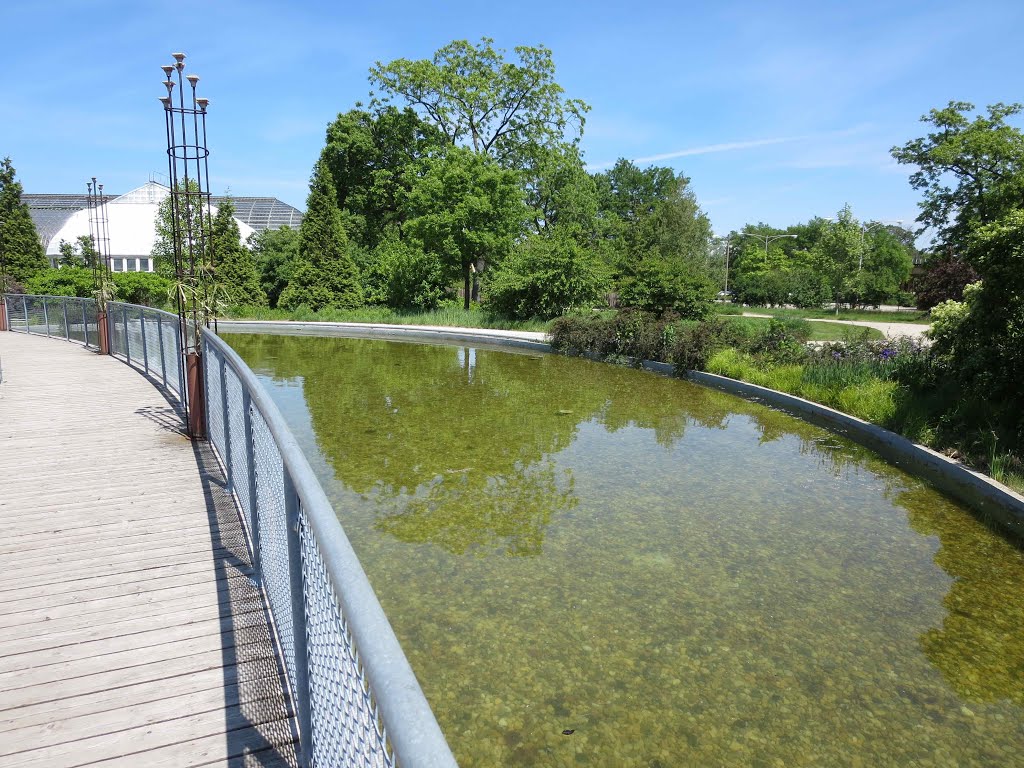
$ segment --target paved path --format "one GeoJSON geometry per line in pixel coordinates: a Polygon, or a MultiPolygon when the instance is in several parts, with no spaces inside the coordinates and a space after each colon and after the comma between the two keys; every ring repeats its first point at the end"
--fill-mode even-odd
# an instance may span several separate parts
{"type": "MultiPolygon", "coordinates": [[[[902,336],[920,339],[926,339],[925,332],[931,327],[926,324],[878,322],[868,321],[834,320],[822,318],[806,318],[810,322],[823,322],[854,326],[867,327],[877,329],[887,338],[896,338],[902,336]]],[[[767,314],[748,312],[742,312],[743,317],[770,318],[774,316],[767,314]]]]}
{"type": "Polygon", "coordinates": [[[0,332],[3,381],[0,385],[0,766],[61,768],[103,762],[103,766],[293,766],[295,741],[261,593],[251,582],[248,557],[232,498],[223,492],[220,470],[207,448],[196,449],[179,431],[180,418],[150,382],[123,364],[64,341],[0,332]]]}
{"type": "Polygon", "coordinates": [[[498,329],[468,328],[462,327],[392,324],[298,321],[221,320],[218,326],[224,332],[292,333],[297,334],[324,335],[334,332],[340,335],[391,338],[407,337],[428,338],[443,335],[450,338],[455,335],[462,339],[482,341],[493,340],[515,341],[525,344],[547,344],[547,333],[498,329]]]}

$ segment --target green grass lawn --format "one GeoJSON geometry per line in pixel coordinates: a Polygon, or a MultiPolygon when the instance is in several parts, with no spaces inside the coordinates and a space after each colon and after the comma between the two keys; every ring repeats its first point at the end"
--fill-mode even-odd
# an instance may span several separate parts
{"type": "Polygon", "coordinates": [[[467,311],[459,307],[444,307],[430,312],[416,312],[398,311],[383,307],[364,307],[352,310],[327,309],[316,312],[310,311],[291,311],[254,307],[238,307],[229,312],[232,319],[314,321],[444,326],[535,331],[547,331],[550,322],[537,320],[517,321],[495,317],[476,307],[467,311]]]}
{"type": "MultiPolygon", "coordinates": [[[[884,338],[884,334],[876,329],[823,322],[808,323],[810,330],[810,341],[846,341],[852,337],[861,338],[866,334],[868,340],[880,340],[884,338]]],[[[725,315],[726,319],[735,322],[741,322],[754,330],[759,330],[770,322],[770,318],[742,317],[735,315],[725,315]]]]}
{"type": "Polygon", "coordinates": [[[926,324],[930,321],[928,312],[912,311],[898,312],[862,309],[853,310],[841,309],[838,318],[833,310],[756,307],[749,307],[733,304],[715,304],[715,312],[725,315],[737,315],[747,312],[771,315],[780,319],[789,318],[839,320],[855,320],[881,322],[926,324]]]}

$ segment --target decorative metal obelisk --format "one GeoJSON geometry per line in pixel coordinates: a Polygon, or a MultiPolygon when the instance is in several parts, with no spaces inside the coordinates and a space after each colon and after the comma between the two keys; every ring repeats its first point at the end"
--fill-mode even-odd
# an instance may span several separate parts
{"type": "Polygon", "coordinates": [[[174,278],[182,357],[186,362],[186,389],[185,405],[189,435],[195,439],[204,437],[206,432],[202,366],[201,330],[215,320],[215,258],[212,236],[212,217],[209,184],[206,126],[208,99],[197,97],[196,90],[199,77],[193,74],[184,75],[185,53],[173,53],[174,64],[163,65],[167,95],[160,98],[165,110],[170,198],[170,216],[173,244],[174,278]]]}

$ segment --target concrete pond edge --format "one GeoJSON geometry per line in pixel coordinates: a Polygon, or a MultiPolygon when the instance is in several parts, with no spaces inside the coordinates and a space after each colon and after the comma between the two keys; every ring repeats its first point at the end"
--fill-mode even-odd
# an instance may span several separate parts
{"type": "MultiPolygon", "coordinates": [[[[1018,541],[1024,542],[1024,497],[985,474],[973,470],[957,461],[884,428],[820,404],[789,394],[719,375],[689,370],[685,378],[691,382],[776,408],[848,438],[876,452],[892,464],[927,480],[944,492],[978,511],[986,521],[996,524],[1018,541]]],[[[350,323],[283,321],[232,321],[219,321],[220,328],[226,332],[269,333],[444,342],[468,342],[557,354],[539,333],[480,329],[350,323]]],[[[669,376],[677,376],[673,364],[654,361],[642,361],[639,367],[648,371],[669,376]]],[[[589,359],[601,361],[596,356],[586,355],[589,359]]]]}

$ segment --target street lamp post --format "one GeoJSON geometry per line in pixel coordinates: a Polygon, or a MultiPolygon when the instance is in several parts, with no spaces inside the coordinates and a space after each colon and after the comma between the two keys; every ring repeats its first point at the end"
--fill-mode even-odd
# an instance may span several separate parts
{"type": "Polygon", "coordinates": [[[866,246],[866,234],[876,227],[886,226],[890,224],[894,224],[902,226],[903,220],[893,220],[889,221],[880,221],[872,223],[860,231],[862,243],[862,248],[859,257],[858,273],[862,270],[864,249],[866,246]]]}
{"type": "Polygon", "coordinates": [[[768,254],[768,247],[771,242],[778,239],[789,238],[795,238],[798,236],[794,234],[786,234],[770,236],[761,235],[756,233],[746,232],[742,232],[737,234],[740,236],[747,236],[756,238],[764,242],[766,260],[765,265],[767,268],[768,254]]]}

